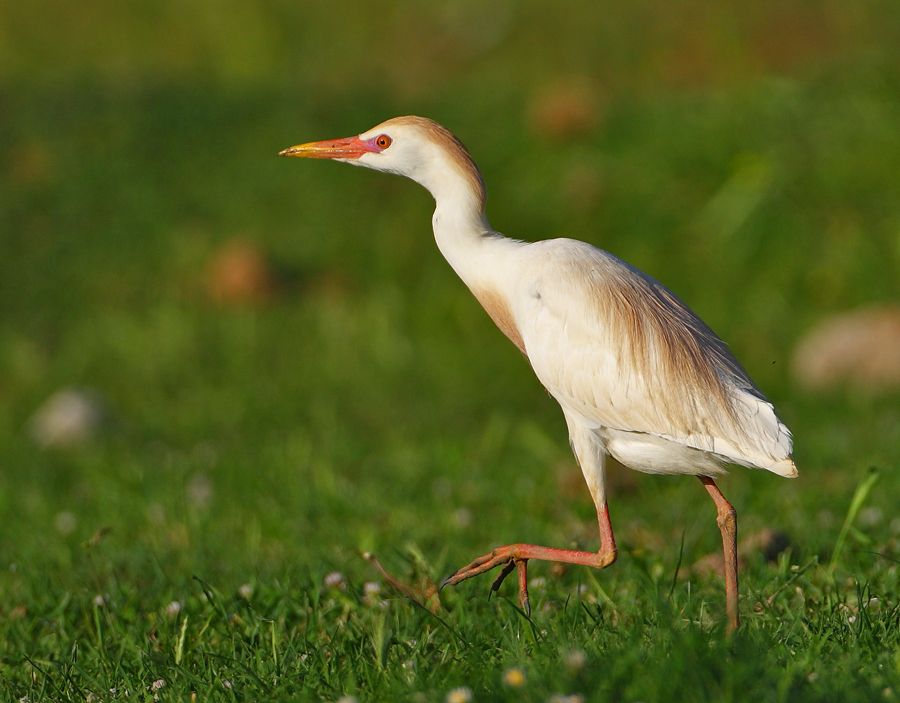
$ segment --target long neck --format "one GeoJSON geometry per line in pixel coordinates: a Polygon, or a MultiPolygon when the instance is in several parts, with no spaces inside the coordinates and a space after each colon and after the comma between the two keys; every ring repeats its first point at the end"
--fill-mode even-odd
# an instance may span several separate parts
{"type": "Polygon", "coordinates": [[[484,190],[478,171],[474,171],[478,187],[472,188],[473,176],[451,169],[432,179],[423,178],[420,182],[427,187],[435,198],[436,206],[433,217],[433,228],[437,245],[444,257],[481,304],[498,327],[523,353],[527,354],[524,341],[516,323],[514,308],[506,294],[511,288],[517,268],[517,251],[524,243],[504,237],[491,229],[484,212],[484,190]]]}
{"type": "Polygon", "coordinates": [[[495,266],[500,263],[497,259],[503,244],[512,241],[493,231],[483,211],[475,207],[467,207],[467,203],[448,199],[437,201],[432,221],[435,240],[441,253],[464,283],[472,290],[490,279],[495,266]]]}
{"type": "Polygon", "coordinates": [[[435,239],[442,254],[505,336],[527,356],[525,343],[517,325],[512,301],[506,296],[514,284],[517,268],[517,251],[525,243],[507,238],[492,230],[481,207],[474,206],[471,200],[448,197],[436,198],[437,205],[433,217],[435,239]]]}
{"type": "Polygon", "coordinates": [[[459,168],[457,164],[445,162],[421,175],[420,183],[430,191],[435,200],[435,209],[432,220],[435,239],[441,253],[463,281],[472,289],[490,268],[491,244],[505,238],[492,231],[484,211],[484,191],[480,176],[477,171],[468,172],[459,168]]]}

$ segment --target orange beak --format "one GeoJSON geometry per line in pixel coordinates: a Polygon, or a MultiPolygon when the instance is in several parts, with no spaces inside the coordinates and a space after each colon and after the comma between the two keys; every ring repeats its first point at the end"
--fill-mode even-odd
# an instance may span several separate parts
{"type": "Polygon", "coordinates": [[[357,136],[345,138],[305,143],[287,148],[279,152],[279,156],[322,159],[357,159],[367,152],[377,151],[371,144],[362,140],[357,136]]]}

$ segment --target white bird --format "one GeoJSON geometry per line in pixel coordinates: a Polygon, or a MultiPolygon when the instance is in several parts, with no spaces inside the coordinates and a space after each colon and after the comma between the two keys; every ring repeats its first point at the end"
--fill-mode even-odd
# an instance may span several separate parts
{"type": "Polygon", "coordinates": [[[611,254],[583,242],[564,238],[529,243],[505,237],[491,228],[485,214],[485,189],[481,175],[464,145],[443,126],[423,117],[408,116],[391,119],[357,136],[293,146],[279,153],[283,156],[330,159],[405,176],[426,187],[436,202],[432,221],[437,247],[498,327],[527,358],[539,380],[562,407],[571,443],[597,510],[600,544],[597,553],[519,543],[498,547],[455,572],[442,585],[455,584],[499,566],[503,568],[492,586],[494,591],[511,571],[517,568],[521,605],[528,613],[527,563],[531,558],[604,568],[616,561],[617,551],[607,505],[605,462],[610,455],[629,468],[648,473],[697,475],[714,501],[723,543],[728,622],[731,630],[739,624],[736,512],[714,482],[728,463],[767,470],[784,477],[798,476],[792,456],[792,434],[722,341],[665,286],[611,254]]]}

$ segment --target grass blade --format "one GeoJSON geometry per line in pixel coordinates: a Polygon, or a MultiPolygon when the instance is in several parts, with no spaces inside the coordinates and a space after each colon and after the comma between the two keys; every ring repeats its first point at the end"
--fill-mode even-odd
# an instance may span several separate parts
{"type": "Polygon", "coordinates": [[[869,474],[858,486],[851,500],[845,519],[838,536],[828,568],[828,574],[832,575],[842,553],[849,532],[861,508],[880,475],[877,469],[872,468],[869,474]]]}

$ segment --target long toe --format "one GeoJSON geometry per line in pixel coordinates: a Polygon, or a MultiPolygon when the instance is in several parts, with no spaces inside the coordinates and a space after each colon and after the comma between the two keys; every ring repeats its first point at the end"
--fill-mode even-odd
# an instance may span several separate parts
{"type": "Polygon", "coordinates": [[[531,617],[531,609],[528,591],[527,580],[527,560],[522,559],[514,561],[518,570],[518,580],[520,604],[527,617],[531,617]]]}
{"type": "MultiPolygon", "coordinates": [[[[480,556],[445,579],[442,583],[441,589],[448,585],[456,585],[462,581],[486,572],[502,564],[512,561],[515,557],[510,547],[499,547],[486,554],[480,556]]],[[[506,574],[501,574],[504,579],[506,574]]]]}
{"type": "Polygon", "coordinates": [[[440,586],[441,590],[448,585],[454,585],[502,565],[503,569],[491,586],[491,592],[496,591],[514,567],[519,569],[519,585],[520,601],[524,610],[529,611],[527,587],[527,561],[531,559],[576,564],[598,568],[604,568],[615,562],[616,554],[614,543],[596,552],[562,549],[522,543],[497,547],[490,552],[480,556],[445,579],[440,586]]]}

